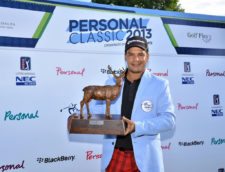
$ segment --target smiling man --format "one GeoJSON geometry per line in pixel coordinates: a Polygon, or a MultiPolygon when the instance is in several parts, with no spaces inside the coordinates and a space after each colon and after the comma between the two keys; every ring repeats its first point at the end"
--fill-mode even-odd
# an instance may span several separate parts
{"type": "MultiPolygon", "coordinates": [[[[117,99],[112,104],[111,109],[113,113],[121,114],[126,125],[125,136],[119,136],[115,137],[111,136],[105,136],[103,147],[102,166],[102,170],[108,172],[164,172],[164,169],[162,153],[160,137],[160,133],[174,129],[175,122],[174,108],[171,97],[168,81],[153,75],[145,68],[149,60],[149,54],[147,41],[143,38],[135,35],[127,40],[125,46],[125,61],[127,65],[126,74],[124,79],[121,93],[117,99]]],[[[108,83],[113,84],[115,81],[109,79],[108,83]]]]}

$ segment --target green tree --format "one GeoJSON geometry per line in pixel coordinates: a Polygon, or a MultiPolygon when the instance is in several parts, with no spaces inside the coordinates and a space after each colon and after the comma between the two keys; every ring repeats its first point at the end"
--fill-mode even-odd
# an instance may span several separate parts
{"type": "Polygon", "coordinates": [[[162,10],[176,11],[180,11],[183,12],[184,10],[183,8],[182,10],[180,3],[179,5],[179,0],[92,0],[92,2],[103,4],[110,4],[122,6],[138,7],[141,8],[155,9],[162,10]]]}

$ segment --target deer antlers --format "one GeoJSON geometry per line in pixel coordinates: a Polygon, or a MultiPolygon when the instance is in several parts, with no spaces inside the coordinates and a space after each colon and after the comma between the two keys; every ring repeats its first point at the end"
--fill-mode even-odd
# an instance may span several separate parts
{"type": "Polygon", "coordinates": [[[122,79],[125,75],[125,70],[123,67],[122,70],[120,70],[120,75],[118,76],[116,76],[115,71],[114,69],[114,72],[109,64],[108,67],[109,70],[115,78],[121,77],[122,79]]]}

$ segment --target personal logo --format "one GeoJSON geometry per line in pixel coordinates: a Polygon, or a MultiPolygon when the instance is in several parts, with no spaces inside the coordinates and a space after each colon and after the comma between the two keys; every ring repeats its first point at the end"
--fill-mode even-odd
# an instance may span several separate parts
{"type": "Polygon", "coordinates": [[[0,165],[0,171],[2,172],[10,170],[12,170],[25,169],[24,162],[25,162],[24,159],[21,163],[11,164],[0,165]]]}
{"type": "Polygon", "coordinates": [[[83,77],[84,76],[85,68],[77,69],[79,70],[73,70],[75,69],[71,70],[64,69],[61,67],[56,67],[56,75],[59,76],[66,76],[64,75],[71,76],[76,76],[74,75],[78,76],[79,75],[83,77]]]}
{"type": "Polygon", "coordinates": [[[206,77],[225,77],[225,70],[223,71],[212,71],[208,69],[206,71],[206,77]]]}
{"type": "Polygon", "coordinates": [[[149,100],[144,100],[146,101],[143,101],[141,105],[142,109],[144,112],[148,112],[152,111],[153,107],[153,103],[149,100]]]}
{"type": "MultiPolygon", "coordinates": [[[[109,19],[103,18],[98,20],[94,19],[84,19],[78,20],[73,19],[69,20],[67,29],[69,36],[67,43],[75,44],[94,43],[99,43],[103,42],[108,43],[113,42],[114,44],[114,46],[121,46],[123,45],[121,41],[123,41],[135,35],[145,37],[150,42],[152,35],[152,30],[153,29],[149,28],[148,24],[150,20],[147,18],[118,18],[120,19],[113,18],[109,19]],[[118,41],[117,45],[114,42],[118,41]]],[[[110,44],[106,44],[103,46],[112,45],[110,44]]]]}
{"type": "Polygon", "coordinates": [[[198,110],[199,103],[197,103],[190,105],[186,105],[179,103],[177,103],[177,109],[180,110],[198,110]]]}
{"type": "Polygon", "coordinates": [[[38,110],[37,109],[35,113],[25,113],[21,112],[14,114],[10,111],[5,112],[5,116],[4,119],[5,121],[10,120],[8,121],[13,121],[18,120],[16,121],[34,119],[39,118],[38,114],[38,110]]]}
{"type": "Polygon", "coordinates": [[[161,77],[168,77],[169,76],[169,72],[167,68],[166,71],[158,72],[153,72],[152,69],[149,68],[148,70],[150,70],[148,71],[155,75],[161,77]]]}
{"type": "Polygon", "coordinates": [[[213,138],[215,137],[211,138],[211,145],[220,145],[225,144],[225,139],[223,138],[213,138]]]}
{"type": "Polygon", "coordinates": [[[102,158],[102,154],[97,154],[93,152],[95,151],[88,150],[90,151],[86,151],[86,160],[90,160],[101,159],[102,158]]]}
{"type": "Polygon", "coordinates": [[[171,142],[170,142],[166,145],[161,145],[162,150],[170,150],[171,148],[171,142]]]}

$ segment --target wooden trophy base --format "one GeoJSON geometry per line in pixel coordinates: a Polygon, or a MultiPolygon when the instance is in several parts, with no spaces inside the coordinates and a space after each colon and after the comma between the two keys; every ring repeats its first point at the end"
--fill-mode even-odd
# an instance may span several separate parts
{"type": "Polygon", "coordinates": [[[93,115],[90,119],[80,119],[80,116],[77,114],[72,114],[68,119],[68,129],[69,133],[86,134],[93,134],[120,135],[125,135],[125,126],[123,120],[122,120],[120,115],[112,115],[112,118],[110,119],[106,119],[104,114],[93,115]]]}

